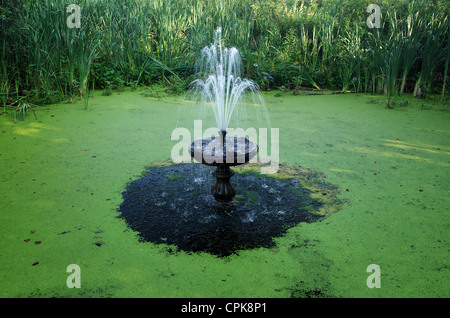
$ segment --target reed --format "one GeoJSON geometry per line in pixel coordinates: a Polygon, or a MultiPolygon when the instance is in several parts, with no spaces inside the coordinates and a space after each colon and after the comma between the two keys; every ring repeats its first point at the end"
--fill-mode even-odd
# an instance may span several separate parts
{"type": "Polygon", "coordinates": [[[448,40],[448,7],[443,0],[431,2],[386,0],[382,2],[382,25],[380,29],[368,29],[365,24],[364,1],[325,0],[315,3],[299,0],[272,0],[262,1],[240,0],[81,0],[77,2],[83,11],[81,29],[69,29],[66,24],[66,3],[56,0],[25,0],[16,6],[10,1],[0,0],[0,29],[2,42],[0,70],[0,97],[5,111],[11,98],[26,97],[27,101],[38,104],[69,98],[73,99],[80,97],[86,108],[94,83],[99,88],[145,85],[160,82],[168,85],[189,80],[202,48],[210,44],[216,28],[221,27],[224,45],[240,49],[245,77],[260,80],[252,66],[257,63],[275,78],[274,86],[296,88],[300,82],[311,87],[384,93],[390,104],[391,97],[408,92],[418,92],[420,88],[445,96],[449,65],[448,40]],[[437,71],[442,73],[443,83],[435,79],[437,71]]]}
{"type": "Polygon", "coordinates": [[[384,75],[384,93],[386,100],[386,107],[391,107],[391,98],[398,95],[398,89],[397,80],[398,80],[402,63],[402,45],[403,41],[401,32],[397,32],[398,26],[398,21],[397,16],[395,12],[391,15],[388,11],[387,17],[390,18],[390,23],[391,29],[390,36],[384,44],[385,49],[384,52],[384,61],[385,63],[382,72],[384,75]]]}
{"type": "Polygon", "coordinates": [[[416,83],[414,91],[414,96],[420,96],[420,92],[423,88],[428,92],[430,92],[434,80],[435,72],[443,58],[445,51],[443,48],[443,43],[445,43],[445,35],[448,30],[448,21],[447,17],[443,20],[438,19],[436,15],[432,14],[431,18],[423,32],[425,39],[420,51],[421,68],[416,83]]]}
{"type": "Polygon", "coordinates": [[[423,27],[423,20],[419,16],[419,12],[413,12],[413,8],[411,5],[409,8],[409,13],[401,33],[402,39],[401,47],[403,52],[402,61],[402,79],[400,91],[400,96],[405,92],[406,83],[409,73],[417,60],[417,55],[420,44],[423,36],[421,31],[423,27]]]}
{"type": "Polygon", "coordinates": [[[360,28],[358,24],[356,24],[351,28],[347,29],[344,34],[340,36],[340,46],[335,47],[334,52],[335,60],[338,61],[339,77],[341,78],[342,86],[342,92],[346,92],[348,90],[350,83],[352,79],[359,71],[362,49],[361,45],[360,28]]]}
{"type": "Polygon", "coordinates": [[[445,91],[447,83],[449,69],[450,57],[450,31],[449,33],[447,29],[447,42],[445,48],[443,49],[446,54],[445,55],[445,63],[444,70],[443,83],[441,93],[441,101],[444,101],[445,99],[445,91]]]}
{"type": "Polygon", "coordinates": [[[7,66],[6,51],[5,53],[6,48],[4,40],[3,48],[2,53],[2,58],[0,68],[0,97],[2,101],[3,109],[3,113],[6,113],[7,101],[9,97],[10,85],[11,85],[7,66]]]}

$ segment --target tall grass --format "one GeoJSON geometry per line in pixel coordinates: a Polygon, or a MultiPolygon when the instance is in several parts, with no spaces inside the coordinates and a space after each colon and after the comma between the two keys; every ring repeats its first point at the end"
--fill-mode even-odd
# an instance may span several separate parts
{"type": "Polygon", "coordinates": [[[254,1],[248,0],[78,0],[82,11],[81,29],[69,29],[66,24],[68,3],[57,0],[27,0],[16,2],[0,0],[1,61],[0,66],[0,96],[4,110],[12,103],[11,99],[22,97],[35,104],[49,103],[64,99],[73,101],[77,98],[83,99],[86,108],[92,88],[120,88],[127,86],[147,85],[157,82],[172,85],[191,81],[200,50],[212,42],[215,28],[221,27],[224,45],[237,47],[241,53],[245,75],[257,81],[264,87],[264,79],[258,77],[252,65],[256,63],[275,78],[274,85],[295,88],[301,85],[318,89],[351,90],[385,94],[388,106],[392,106],[391,98],[404,93],[440,93],[445,100],[449,63],[448,2],[441,0],[431,2],[381,0],[382,24],[381,29],[368,29],[365,22],[367,1],[325,0],[321,1],[281,0],[254,1]]]}
{"type": "Polygon", "coordinates": [[[444,101],[445,92],[447,83],[449,67],[450,59],[450,32],[447,32],[447,41],[446,45],[443,50],[444,51],[445,61],[444,71],[443,82],[441,93],[441,101],[444,101]]]}
{"type": "Polygon", "coordinates": [[[414,65],[418,58],[418,50],[423,36],[421,32],[423,21],[419,16],[419,12],[413,12],[410,5],[408,16],[404,25],[403,29],[400,34],[401,38],[401,43],[400,45],[403,52],[402,59],[402,79],[400,91],[401,96],[404,92],[406,87],[406,83],[409,73],[414,65]]]}
{"type": "Polygon", "coordinates": [[[414,91],[414,95],[417,96],[420,89],[423,86],[427,92],[431,91],[435,78],[435,71],[441,66],[440,63],[443,59],[445,52],[445,44],[443,45],[448,38],[446,37],[446,33],[448,33],[448,18],[446,17],[442,20],[438,18],[435,14],[433,14],[423,30],[424,38],[424,42],[420,49],[420,55],[421,65],[414,91]]]}

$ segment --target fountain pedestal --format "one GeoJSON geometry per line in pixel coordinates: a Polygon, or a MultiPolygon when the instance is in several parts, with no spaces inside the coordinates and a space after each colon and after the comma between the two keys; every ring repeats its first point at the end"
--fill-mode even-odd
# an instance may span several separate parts
{"type": "Polygon", "coordinates": [[[230,167],[226,165],[218,165],[216,170],[214,174],[216,178],[216,184],[212,187],[211,191],[216,200],[216,201],[226,203],[232,201],[236,193],[234,188],[230,182],[230,178],[234,175],[234,171],[230,167]]]}
{"type": "Polygon", "coordinates": [[[229,179],[234,175],[234,171],[230,167],[247,163],[255,156],[258,150],[258,146],[254,143],[243,137],[232,137],[226,136],[226,130],[219,131],[220,137],[216,137],[206,138],[194,141],[191,145],[190,150],[191,157],[204,164],[217,167],[215,172],[216,182],[211,190],[213,195],[218,202],[226,203],[231,202],[236,194],[236,192],[229,179]]]}

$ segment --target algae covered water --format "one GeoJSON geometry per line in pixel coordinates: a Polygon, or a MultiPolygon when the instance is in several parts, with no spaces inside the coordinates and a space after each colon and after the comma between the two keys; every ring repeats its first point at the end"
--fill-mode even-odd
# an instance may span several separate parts
{"type": "MultiPolygon", "coordinates": [[[[303,167],[320,172],[324,182],[335,185],[340,193],[336,195],[343,203],[340,209],[315,222],[303,222],[289,228],[269,244],[246,249],[220,257],[204,251],[188,252],[167,243],[157,244],[139,239],[139,234],[129,227],[119,212],[126,186],[139,178],[147,165],[169,159],[174,142],[170,138],[177,121],[177,111],[185,101],[180,97],[149,98],[140,90],[93,97],[86,111],[81,104],[56,104],[36,109],[37,120],[30,116],[15,125],[12,113],[0,115],[1,134],[0,227],[0,276],[2,297],[327,297],[450,297],[448,257],[449,245],[448,228],[450,144],[449,113],[441,104],[423,108],[423,101],[410,98],[408,107],[385,108],[374,96],[349,94],[314,96],[303,96],[264,94],[272,125],[280,130],[280,161],[289,166],[303,167]],[[72,263],[80,267],[81,288],[67,288],[68,268],[72,263]],[[369,288],[367,268],[374,263],[380,267],[381,288],[369,288]]],[[[309,198],[314,201],[326,196],[326,190],[311,193],[309,198]]]]}

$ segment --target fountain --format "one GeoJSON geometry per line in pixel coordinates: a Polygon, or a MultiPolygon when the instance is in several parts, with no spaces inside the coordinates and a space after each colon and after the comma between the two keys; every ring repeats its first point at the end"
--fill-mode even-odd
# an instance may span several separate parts
{"type": "Polygon", "coordinates": [[[217,166],[215,173],[216,182],[211,190],[213,195],[218,202],[226,203],[230,202],[235,197],[236,192],[229,179],[234,175],[234,171],[229,167],[247,163],[255,156],[258,150],[258,146],[254,143],[243,137],[226,137],[226,130],[220,130],[220,138],[214,137],[194,141],[191,145],[190,150],[191,156],[205,165],[217,166]]]}
{"type": "Polygon", "coordinates": [[[219,136],[196,140],[191,144],[190,153],[192,157],[203,164],[217,167],[215,172],[216,182],[211,190],[213,195],[218,202],[227,203],[232,201],[236,192],[229,179],[234,175],[234,171],[229,167],[247,163],[258,153],[258,145],[244,137],[227,136],[227,129],[235,109],[239,104],[244,94],[248,91],[253,94],[258,90],[257,84],[250,80],[241,78],[241,59],[238,51],[235,47],[230,48],[222,47],[221,28],[217,28],[214,43],[202,50],[202,54],[199,74],[205,77],[196,80],[192,83],[198,93],[202,96],[203,100],[211,104],[219,131],[219,136]]]}
{"type": "Polygon", "coordinates": [[[258,86],[250,80],[240,78],[241,61],[237,49],[222,47],[220,28],[217,29],[214,43],[202,50],[199,78],[192,83],[196,91],[212,109],[218,129],[218,135],[197,137],[187,143],[190,156],[200,163],[175,163],[171,160],[148,164],[141,177],[129,183],[122,194],[123,200],[120,206],[120,217],[125,219],[130,228],[138,233],[141,240],[159,245],[168,253],[183,251],[187,253],[205,252],[222,257],[227,257],[241,250],[259,248],[272,248],[276,243],[274,238],[282,236],[289,228],[303,222],[315,222],[337,211],[341,204],[336,186],[326,183],[323,174],[303,167],[280,165],[276,173],[269,175],[261,173],[264,162],[255,163],[251,161],[264,146],[263,138],[259,140],[260,150],[257,144],[242,136],[235,129],[229,128],[230,120],[241,115],[240,105],[245,106],[244,96],[252,96],[255,105],[256,97],[261,97],[258,93],[258,86]],[[215,180],[209,178],[210,166],[216,167],[215,180]],[[234,176],[237,191],[229,181],[234,176]],[[208,192],[210,188],[213,196],[208,192]]]}

